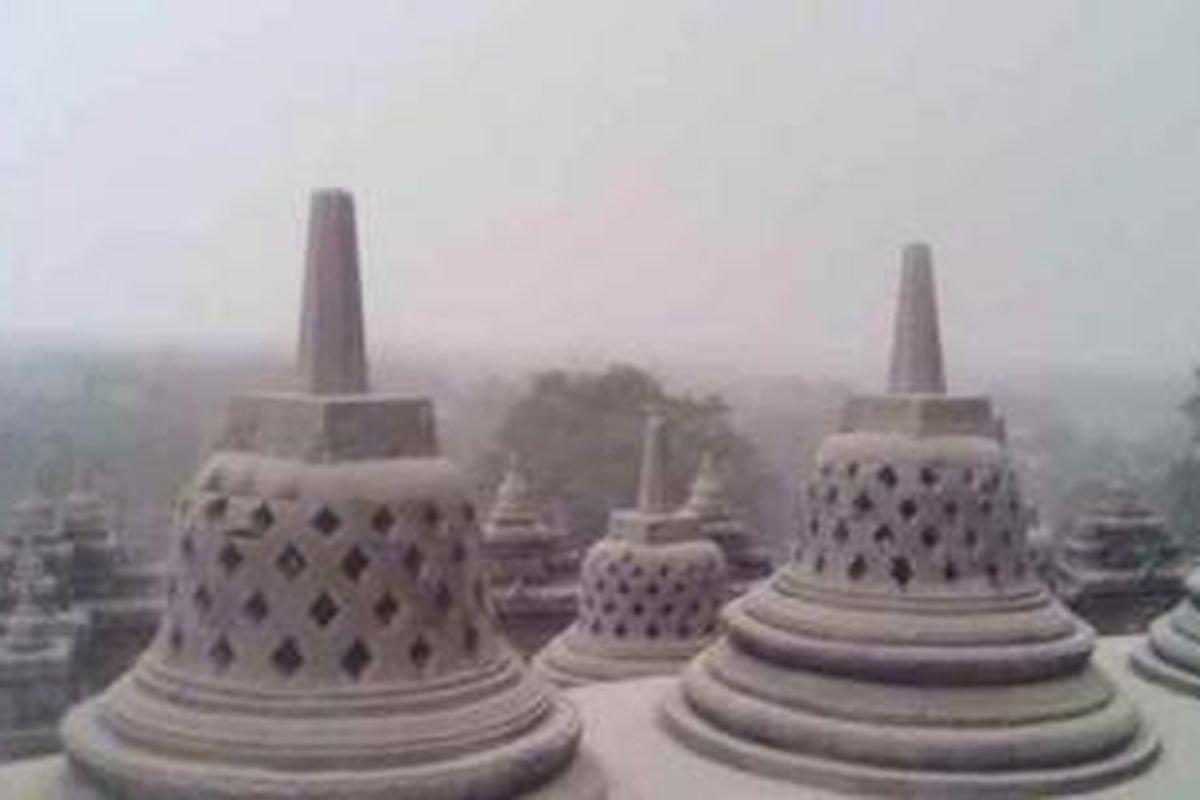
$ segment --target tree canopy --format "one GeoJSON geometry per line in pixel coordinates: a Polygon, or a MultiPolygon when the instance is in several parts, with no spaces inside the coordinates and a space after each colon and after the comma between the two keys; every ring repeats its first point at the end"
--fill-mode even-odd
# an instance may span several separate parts
{"type": "Polygon", "coordinates": [[[498,431],[495,449],[488,454],[485,472],[493,483],[498,477],[507,454],[515,451],[522,459],[543,499],[566,515],[573,530],[588,540],[603,533],[608,509],[630,506],[635,498],[644,420],[649,409],[657,409],[667,418],[668,490],[672,499],[681,503],[704,450],[712,450],[726,475],[732,499],[750,514],[762,470],[754,446],[730,426],[726,403],[716,393],[699,396],[670,394],[652,374],[631,365],[613,365],[600,372],[551,370],[534,376],[526,393],[508,410],[498,431]]]}

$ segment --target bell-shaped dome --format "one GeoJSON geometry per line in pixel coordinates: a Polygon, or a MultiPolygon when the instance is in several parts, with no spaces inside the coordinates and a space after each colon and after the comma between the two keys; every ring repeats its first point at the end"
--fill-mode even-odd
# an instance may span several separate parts
{"type": "Polygon", "coordinates": [[[438,453],[430,402],[368,394],[352,198],[342,191],[321,191],[313,198],[302,331],[300,390],[238,397],[230,407],[224,436],[178,502],[166,611],[156,638],[134,668],[104,694],[72,711],[62,727],[67,753],[78,774],[112,797],[435,798],[541,796],[597,797],[603,784],[586,760],[575,759],[581,725],[572,707],[525,667],[498,632],[485,587],[476,514],[463,475],[438,453]]]}
{"type": "Polygon", "coordinates": [[[808,518],[791,562],[770,581],[727,607],[723,637],[692,662],[664,709],[664,721],[679,739],[700,752],[743,768],[856,793],[925,796],[1033,795],[1081,789],[1119,779],[1150,762],[1158,747],[1135,710],[1090,660],[1094,633],[1050,595],[1027,564],[1023,507],[1003,439],[1003,427],[984,398],[946,396],[928,247],[907,249],[888,395],[852,398],[845,407],[840,431],[822,444],[807,495],[808,518]]]}
{"type": "Polygon", "coordinates": [[[538,654],[535,665],[561,687],[675,672],[713,639],[717,631],[718,613],[725,596],[726,564],[719,547],[705,538],[693,520],[671,512],[664,488],[665,459],[664,422],[657,414],[647,420],[637,508],[613,513],[607,534],[590,549],[583,562],[579,590],[578,619],[538,654]]]}

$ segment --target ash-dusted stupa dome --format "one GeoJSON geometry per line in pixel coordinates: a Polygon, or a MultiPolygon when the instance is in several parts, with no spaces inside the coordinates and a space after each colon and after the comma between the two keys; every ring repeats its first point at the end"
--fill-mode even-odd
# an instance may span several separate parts
{"type": "Polygon", "coordinates": [[[320,191],[312,200],[300,356],[302,385],[295,391],[238,396],[231,405],[223,438],[178,502],[166,611],[156,638],[134,668],[104,694],[74,710],[62,725],[66,750],[81,790],[115,798],[419,798],[598,797],[603,783],[586,759],[575,758],[581,726],[573,709],[521,663],[499,633],[486,595],[476,514],[463,475],[438,453],[430,402],[368,394],[352,198],[344,191],[320,191]]]}
{"type": "Polygon", "coordinates": [[[663,710],[663,720],[678,739],[699,752],[744,769],[855,793],[924,796],[1032,796],[1102,785],[1133,773],[1150,762],[1158,747],[1135,710],[1091,662],[1093,632],[1050,595],[1027,564],[1023,507],[1003,439],[1003,427],[986,398],[946,396],[931,261],[926,245],[906,248],[888,395],[851,398],[844,410],[840,432],[822,444],[808,492],[808,519],[791,562],[768,583],[726,608],[724,636],[693,661],[663,710]]]}
{"type": "Polygon", "coordinates": [[[655,413],[647,419],[637,508],[613,513],[606,536],[591,547],[582,564],[578,616],[574,624],[552,641],[536,658],[536,665],[560,686],[576,686],[593,682],[675,673],[716,635],[719,610],[725,598],[726,565],[720,549],[701,534],[695,520],[671,513],[664,489],[665,455],[664,420],[655,413]]]}

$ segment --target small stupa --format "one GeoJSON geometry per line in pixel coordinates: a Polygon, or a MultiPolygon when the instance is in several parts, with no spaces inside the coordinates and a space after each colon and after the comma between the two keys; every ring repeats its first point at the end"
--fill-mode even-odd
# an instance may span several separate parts
{"type": "Polygon", "coordinates": [[[86,694],[105,686],[131,666],[135,658],[150,642],[157,628],[162,609],[162,578],[160,565],[125,548],[110,527],[108,510],[89,472],[83,472],[60,505],[59,526],[61,538],[70,545],[70,555],[62,579],[69,583],[72,606],[84,616],[85,627],[78,647],[75,675],[79,690],[86,694]]]}
{"type": "Polygon", "coordinates": [[[653,412],[646,421],[637,508],[612,512],[607,533],[587,552],[581,571],[577,620],[536,656],[535,665],[560,686],[569,687],[590,683],[674,673],[716,637],[720,606],[724,603],[726,566],[720,548],[702,534],[695,520],[673,513],[666,496],[664,418],[653,412]]]}
{"type": "Polygon", "coordinates": [[[489,586],[498,618],[510,641],[526,656],[531,656],[573,621],[575,615],[578,559],[565,531],[548,524],[541,509],[534,498],[528,475],[517,455],[513,453],[489,514],[483,524],[483,550],[488,572],[489,586]]]}
{"type": "Polygon", "coordinates": [[[177,505],[166,611],[155,639],[133,669],[100,696],[72,710],[61,728],[69,765],[67,796],[181,800],[438,798],[594,798],[604,793],[597,766],[577,749],[582,727],[573,707],[526,667],[503,639],[490,608],[481,559],[479,526],[464,475],[438,452],[431,402],[370,393],[364,342],[353,202],[347,191],[323,189],[311,199],[298,389],[235,397],[220,441],[177,505]]]}
{"type": "Polygon", "coordinates": [[[0,638],[0,761],[56,751],[59,747],[58,724],[74,698],[71,670],[78,622],[58,611],[56,582],[47,571],[31,540],[27,538],[19,544],[9,577],[15,599],[13,610],[4,620],[4,628],[0,638]]]}
{"type": "Polygon", "coordinates": [[[770,580],[726,608],[724,636],[693,661],[662,709],[662,721],[676,738],[696,751],[739,769],[856,794],[929,797],[1034,796],[1098,786],[1129,776],[1152,761],[1158,746],[1137,712],[1091,661],[1095,634],[1051,595],[1027,566],[1021,499],[1004,441],[1003,426],[986,398],[946,395],[930,249],[920,244],[906,247],[887,394],[852,397],[844,408],[839,432],[822,443],[808,492],[808,522],[790,563],[770,580]]]}
{"type": "Polygon", "coordinates": [[[1127,485],[1114,483],[1107,486],[1076,516],[1056,549],[1049,570],[1051,586],[1069,607],[1104,634],[1139,632],[1155,617],[1172,607],[1182,597],[1184,572],[1180,549],[1173,542],[1162,517],[1147,508],[1136,492],[1127,485]]]}
{"type": "Polygon", "coordinates": [[[711,451],[705,451],[691,486],[689,497],[677,513],[681,517],[694,519],[701,533],[710,538],[721,548],[727,564],[728,593],[732,597],[740,596],[754,584],[768,576],[773,571],[770,555],[758,536],[735,514],[727,492],[725,482],[711,451]]]}
{"type": "MultiPolygon", "coordinates": [[[[46,469],[41,467],[35,479],[31,492],[13,505],[9,514],[8,540],[10,544],[7,550],[8,569],[12,569],[16,557],[24,547],[30,546],[35,549],[40,561],[48,571],[57,576],[64,575],[70,560],[70,546],[61,535],[57,522],[57,511],[55,503],[48,494],[46,488],[46,469]]],[[[55,603],[64,608],[70,601],[70,585],[62,580],[55,582],[55,603]]],[[[8,605],[16,600],[11,596],[7,598],[8,605]]]]}

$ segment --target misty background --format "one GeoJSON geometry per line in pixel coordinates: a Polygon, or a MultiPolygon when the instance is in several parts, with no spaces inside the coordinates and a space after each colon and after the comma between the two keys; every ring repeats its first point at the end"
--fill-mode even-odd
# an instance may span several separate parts
{"type": "Polygon", "coordinates": [[[881,385],[900,247],[916,237],[934,244],[951,387],[996,395],[1029,487],[1048,514],[1095,472],[1125,475],[1153,495],[1189,433],[1179,412],[1200,355],[1200,162],[1199,5],[1193,2],[797,2],[525,2],[195,3],[0,0],[0,503],[26,494],[39,472],[76,459],[98,464],[130,527],[151,535],[163,528],[171,497],[195,464],[230,392],[284,381],[296,333],[307,192],[315,186],[342,185],[356,192],[368,328],[380,386],[434,395],[447,448],[488,486],[497,428],[541,369],[600,370],[613,361],[642,365],[673,391],[720,394],[735,426],[758,447],[774,486],[758,518],[782,537],[795,512],[788,498],[846,391],[881,385]]]}

